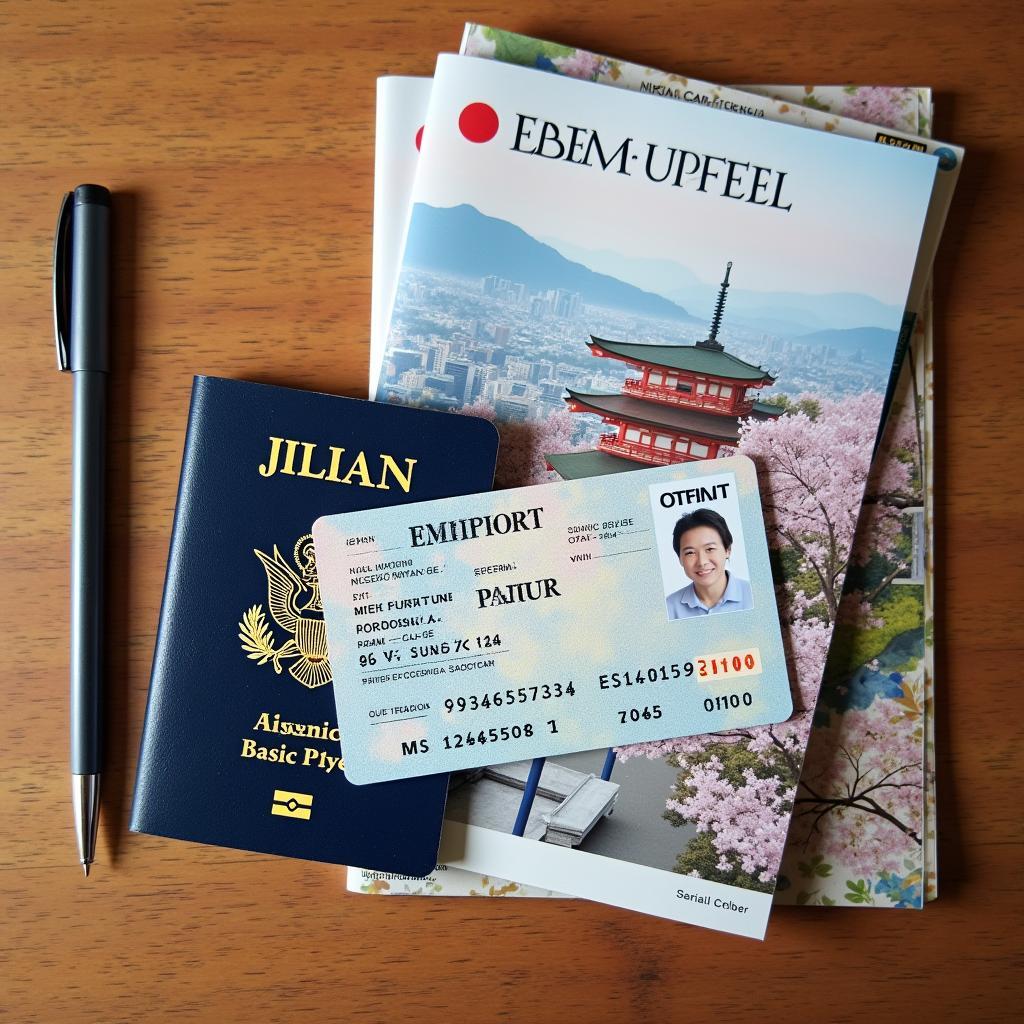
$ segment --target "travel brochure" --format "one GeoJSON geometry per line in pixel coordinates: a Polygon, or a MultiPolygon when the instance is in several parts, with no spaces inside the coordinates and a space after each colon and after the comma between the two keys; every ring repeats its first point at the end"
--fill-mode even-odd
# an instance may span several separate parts
{"type": "MultiPolygon", "coordinates": [[[[889,429],[875,462],[875,478],[886,465],[899,471],[902,492],[883,491],[882,500],[901,508],[907,520],[897,544],[872,553],[870,523],[861,525],[858,563],[882,563],[859,619],[848,596],[841,610],[854,609],[853,618],[839,626],[838,637],[846,637],[844,658],[838,641],[828,669],[825,695],[818,711],[807,764],[826,780],[813,794],[801,789],[796,815],[814,823],[814,828],[792,831],[775,901],[826,905],[912,907],[935,895],[931,682],[930,579],[926,569],[931,526],[922,492],[930,481],[931,333],[927,318],[918,317],[909,372],[902,377],[889,429]],[[866,764],[853,800],[844,768],[867,754],[878,761],[874,768],[866,764]],[[868,654],[861,666],[848,660],[868,654]],[[880,797],[901,797],[897,805],[880,797]]],[[[393,274],[401,222],[415,166],[415,141],[419,143],[430,83],[415,79],[380,80],[374,252],[374,349],[380,351],[380,309],[393,274]]],[[[930,128],[930,95],[921,89],[747,86],[778,101],[761,116],[789,117],[789,108],[806,102],[825,131],[846,124],[851,116],[863,117],[891,130],[927,135],[930,128]]],[[[354,891],[393,894],[549,895],[551,891],[442,866],[426,880],[352,869],[349,884],[354,891]]],[[[486,37],[493,53],[505,36],[519,61],[567,74],[604,74],[615,81],[617,61],[470,25],[465,38],[486,37]]],[[[724,90],[691,80],[687,98],[721,96],[724,90]]],[[[648,68],[646,82],[659,83],[648,68]]],[[[680,76],[663,76],[679,85],[680,76]]],[[[747,104],[764,102],[748,96],[747,104]]]]}
{"type": "MultiPolygon", "coordinates": [[[[493,800],[467,799],[460,824],[454,789],[443,851],[462,846],[456,862],[497,876],[518,854],[517,880],[637,907],[663,888],[662,880],[634,881],[633,899],[622,891],[625,875],[590,860],[632,865],[681,878],[679,874],[750,893],[772,893],[790,812],[800,810],[794,787],[828,642],[840,614],[841,585],[931,193],[937,161],[909,147],[854,140],[658,96],[641,96],[486,61],[442,57],[423,128],[403,270],[397,287],[378,397],[490,415],[505,433],[499,480],[521,483],[547,478],[548,457],[567,476],[607,471],[611,463],[664,464],[739,450],[769,469],[762,484],[801,713],[787,728],[615,749],[616,812],[595,824],[565,862],[481,822],[493,800]],[[777,454],[784,443],[831,454],[830,483],[843,482],[834,508],[815,490],[820,523],[788,482],[777,454]],[[658,790],[654,843],[648,852],[599,850],[637,794],[658,790]],[[700,802],[723,787],[768,839],[752,850],[741,834],[700,802]],[[645,763],[665,776],[665,782],[630,783],[645,763]],[[824,258],[814,250],[824,222],[836,240],[824,258]],[[520,845],[512,860],[502,859],[509,837],[520,845]],[[839,542],[822,550],[822,530],[839,542]],[[772,227],[766,216],[785,217],[784,228],[772,227]],[[677,281],[686,297],[666,287],[665,278],[677,281]],[[598,224],[583,209],[603,211],[598,224]]],[[[709,917],[698,893],[674,897],[680,907],[642,907],[688,920],[709,917]]],[[[517,773],[499,769],[461,787],[518,789],[517,773]]],[[[757,934],[762,912],[748,902],[747,934],[757,934]]],[[[884,509],[887,532],[914,540],[884,509]]]]}

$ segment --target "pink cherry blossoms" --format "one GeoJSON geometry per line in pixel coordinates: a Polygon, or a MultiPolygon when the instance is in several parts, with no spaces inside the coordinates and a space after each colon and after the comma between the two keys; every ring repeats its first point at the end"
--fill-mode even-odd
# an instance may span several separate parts
{"type": "Polygon", "coordinates": [[[898,127],[904,126],[909,93],[905,88],[895,87],[874,87],[864,86],[851,91],[838,110],[839,115],[871,124],[898,127]]]}
{"type": "Polygon", "coordinates": [[[740,451],[754,459],[760,474],[762,499],[770,541],[776,548],[789,548],[800,556],[800,569],[814,573],[817,593],[809,594],[793,591],[794,601],[812,598],[824,603],[824,619],[834,623],[872,456],[882,398],[872,392],[837,401],[819,399],[820,413],[814,420],[803,412],[763,421],[748,420],[741,430],[740,451]]]}
{"type": "Polygon", "coordinates": [[[902,700],[876,697],[866,710],[849,709],[841,715],[833,714],[827,727],[818,726],[805,763],[795,809],[791,842],[797,854],[811,850],[830,859],[839,859],[848,870],[870,876],[882,870],[899,871],[909,845],[920,845],[922,825],[922,731],[920,714],[913,696],[908,692],[902,700]],[[827,814],[829,818],[827,830],[819,827],[827,814]]]}
{"type": "Polygon", "coordinates": [[[817,415],[800,411],[765,421],[744,423],[738,450],[757,463],[771,547],[791,557],[782,559],[784,581],[777,594],[794,695],[794,717],[777,725],[632,745],[618,749],[619,759],[668,757],[681,771],[675,790],[665,807],[668,820],[694,822],[699,836],[680,857],[676,870],[770,891],[774,887],[799,780],[801,763],[834,626],[877,429],[881,397],[867,394],[837,401],[816,400],[817,415]]]}
{"type": "Polygon", "coordinates": [[[705,764],[695,766],[688,771],[687,788],[694,794],[686,800],[669,799],[668,809],[693,822],[699,833],[710,832],[719,855],[715,867],[720,872],[746,874],[773,886],[786,835],[786,829],[792,807],[787,787],[776,777],[759,777],[752,768],[741,769],[742,782],[736,786],[726,777],[724,764],[716,755],[705,764]]]}

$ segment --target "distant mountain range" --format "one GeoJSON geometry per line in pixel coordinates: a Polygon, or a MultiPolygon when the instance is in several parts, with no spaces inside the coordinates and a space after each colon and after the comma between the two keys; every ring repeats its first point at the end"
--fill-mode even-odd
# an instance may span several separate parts
{"type": "MultiPolygon", "coordinates": [[[[736,263],[733,270],[724,321],[785,338],[793,338],[823,329],[881,328],[892,330],[901,322],[903,310],[860,293],[836,293],[820,294],[752,291],[738,286],[742,282],[744,268],[736,263]]],[[[670,260],[627,258],[609,250],[592,250],[548,238],[548,243],[565,256],[601,273],[613,273],[622,280],[641,286],[681,304],[704,321],[709,320],[717,297],[719,283],[709,284],[701,281],[687,267],[670,260]]]]}
{"type": "Polygon", "coordinates": [[[579,293],[583,303],[651,317],[688,323],[701,322],[675,301],[622,280],[618,276],[593,270],[564,256],[552,247],[537,240],[514,224],[484,215],[468,204],[439,209],[419,202],[413,209],[403,265],[441,273],[480,278],[491,275],[523,283],[533,292],[561,289],[579,293]]]}

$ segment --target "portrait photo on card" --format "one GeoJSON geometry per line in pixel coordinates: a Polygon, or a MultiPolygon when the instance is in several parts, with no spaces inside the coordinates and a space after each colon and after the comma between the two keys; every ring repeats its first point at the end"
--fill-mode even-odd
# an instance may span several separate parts
{"type": "Polygon", "coordinates": [[[729,473],[689,482],[671,482],[654,485],[649,489],[667,618],[671,620],[695,618],[707,615],[749,610],[753,605],[735,475],[729,473]]]}

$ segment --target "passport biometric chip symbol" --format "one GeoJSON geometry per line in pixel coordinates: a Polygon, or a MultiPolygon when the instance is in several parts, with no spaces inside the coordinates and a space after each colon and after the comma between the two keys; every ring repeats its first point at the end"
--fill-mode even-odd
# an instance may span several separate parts
{"type": "Polygon", "coordinates": [[[313,795],[281,790],[275,790],[271,811],[272,815],[306,820],[310,820],[313,801],[313,795]]]}
{"type": "Polygon", "coordinates": [[[294,553],[295,571],[281,555],[275,544],[272,557],[257,549],[253,551],[264,567],[267,583],[267,602],[274,622],[290,636],[280,647],[275,646],[275,638],[260,604],[254,605],[245,612],[239,624],[239,637],[243,651],[260,665],[271,663],[276,673],[281,674],[283,660],[290,660],[289,674],[306,688],[315,689],[332,681],[331,669],[328,657],[327,639],[316,569],[315,551],[311,534],[305,534],[295,543],[294,553]]]}

